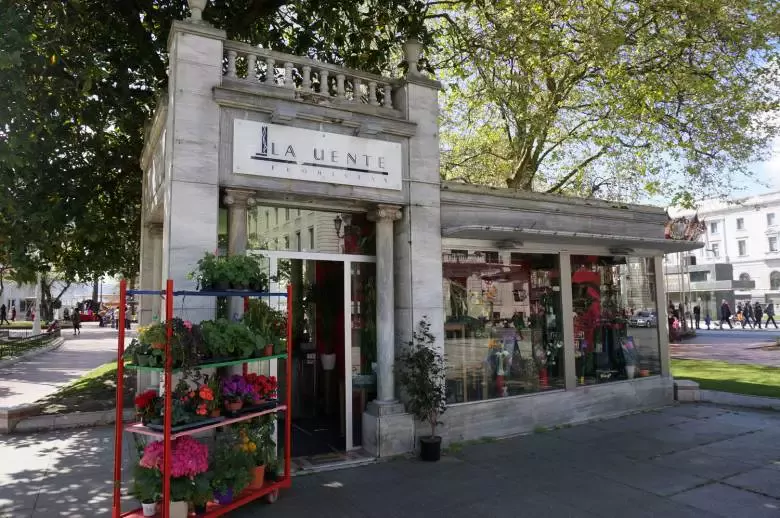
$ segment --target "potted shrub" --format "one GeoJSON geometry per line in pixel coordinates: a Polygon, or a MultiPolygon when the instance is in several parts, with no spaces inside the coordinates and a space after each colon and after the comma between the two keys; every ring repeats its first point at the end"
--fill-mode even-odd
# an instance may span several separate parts
{"type": "Polygon", "coordinates": [[[243,324],[225,319],[218,319],[214,321],[205,321],[200,325],[208,354],[214,359],[237,359],[253,357],[256,351],[261,350],[264,346],[264,339],[243,324]]]}
{"type": "Polygon", "coordinates": [[[227,437],[220,439],[215,452],[211,486],[213,490],[215,500],[221,504],[228,504],[250,484],[253,475],[254,463],[253,458],[237,448],[236,437],[226,433],[227,437]]]}
{"type": "Polygon", "coordinates": [[[188,278],[197,281],[198,289],[204,291],[215,290],[224,290],[230,288],[230,280],[227,273],[225,265],[225,259],[211,253],[207,253],[198,261],[196,270],[188,274],[188,278]]]}
{"type": "Polygon", "coordinates": [[[274,354],[286,333],[287,328],[286,315],[282,312],[274,310],[264,301],[258,299],[254,299],[249,302],[248,307],[242,318],[243,323],[257,335],[261,337],[263,346],[262,354],[265,356],[270,356],[274,354]]]}
{"type": "Polygon", "coordinates": [[[138,338],[141,343],[151,346],[154,349],[164,349],[167,341],[167,331],[165,323],[154,323],[140,328],[138,334],[138,338]]]}
{"type": "Polygon", "coordinates": [[[155,516],[157,511],[157,503],[160,497],[162,482],[160,471],[152,468],[146,468],[140,465],[136,465],[134,469],[134,478],[131,493],[135,498],[141,502],[142,506],[143,515],[147,517],[155,516]]]}
{"type": "Polygon", "coordinates": [[[430,435],[420,437],[420,458],[426,461],[438,461],[440,457],[441,437],[436,435],[436,429],[441,415],[446,409],[445,376],[445,362],[443,354],[435,347],[435,337],[430,331],[430,324],[425,318],[418,323],[418,330],[414,332],[412,341],[408,342],[399,362],[399,381],[403,388],[407,399],[407,409],[420,421],[430,424],[430,435]]]}

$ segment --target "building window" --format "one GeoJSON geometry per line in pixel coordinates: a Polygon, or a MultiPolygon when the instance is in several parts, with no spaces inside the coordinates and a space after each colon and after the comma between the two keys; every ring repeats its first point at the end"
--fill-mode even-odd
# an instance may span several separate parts
{"type": "Polygon", "coordinates": [[[296,251],[300,251],[302,250],[302,246],[301,233],[300,231],[296,231],[295,235],[296,247],[296,251]]]}
{"type": "Polygon", "coordinates": [[[289,221],[290,219],[290,210],[289,208],[285,208],[285,221],[289,221]]]}
{"type": "Polygon", "coordinates": [[[774,271],[770,273],[770,289],[775,290],[776,290],[780,289],[780,272],[776,271],[774,271]]]}
{"type": "Polygon", "coordinates": [[[768,244],[770,253],[771,252],[776,252],[778,251],[777,236],[773,236],[768,238],[768,244]]]}
{"type": "Polygon", "coordinates": [[[736,226],[737,230],[744,230],[744,218],[737,218],[736,221],[736,226]]]}
{"type": "Polygon", "coordinates": [[[500,268],[486,263],[483,256],[468,260],[464,250],[444,250],[442,255],[444,304],[445,310],[444,345],[447,358],[446,391],[449,404],[484,400],[564,388],[563,339],[563,317],[560,277],[559,256],[554,254],[525,254],[517,264],[503,264],[500,268]]]}
{"type": "Polygon", "coordinates": [[[775,214],[773,213],[769,213],[766,215],[767,221],[767,225],[769,226],[773,226],[775,223],[775,214]]]}
{"type": "Polygon", "coordinates": [[[268,230],[270,226],[270,213],[269,211],[265,211],[265,226],[266,230],[268,230]]]}
{"type": "Polygon", "coordinates": [[[749,274],[747,273],[741,273],[739,277],[739,280],[742,281],[750,281],[751,279],[749,274]]]}
{"type": "Polygon", "coordinates": [[[496,251],[484,251],[480,253],[482,253],[485,259],[485,263],[497,264],[500,262],[499,259],[499,253],[496,251]]]}
{"type": "Polygon", "coordinates": [[[713,234],[718,234],[719,232],[719,226],[718,222],[711,222],[710,225],[710,233],[713,234]]]}
{"type": "Polygon", "coordinates": [[[315,234],[314,227],[309,227],[308,231],[309,237],[309,243],[310,249],[311,251],[315,250],[315,234]]]}
{"type": "Polygon", "coordinates": [[[290,239],[289,235],[285,235],[284,238],[284,250],[289,250],[290,248],[290,239]]]}
{"type": "Polygon", "coordinates": [[[747,247],[746,240],[738,240],[738,255],[741,256],[746,256],[747,254],[747,247]]]}
{"type": "Polygon", "coordinates": [[[719,252],[719,245],[717,244],[712,244],[710,249],[712,256],[712,257],[716,258],[720,257],[719,252]]]}

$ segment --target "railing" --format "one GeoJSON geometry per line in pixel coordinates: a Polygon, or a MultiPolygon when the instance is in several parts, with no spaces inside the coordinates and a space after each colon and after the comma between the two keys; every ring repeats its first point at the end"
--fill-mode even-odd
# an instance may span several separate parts
{"type": "Polygon", "coordinates": [[[16,357],[28,352],[34,350],[47,346],[56,338],[61,337],[61,331],[58,329],[52,332],[33,335],[30,330],[21,331],[23,336],[19,336],[15,331],[8,336],[0,337],[0,360],[16,357]]]}
{"type": "Polygon", "coordinates": [[[223,71],[225,78],[244,82],[248,84],[263,85],[293,91],[297,98],[324,103],[366,104],[381,109],[393,110],[392,95],[393,79],[320,62],[304,57],[294,56],[233,41],[224,42],[225,56],[223,71]]]}

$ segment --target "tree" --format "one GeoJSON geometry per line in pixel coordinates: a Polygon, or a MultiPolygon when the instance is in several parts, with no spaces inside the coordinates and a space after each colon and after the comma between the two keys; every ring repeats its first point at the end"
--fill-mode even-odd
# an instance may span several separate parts
{"type": "MultiPolygon", "coordinates": [[[[0,245],[9,248],[11,264],[23,270],[42,271],[53,268],[69,280],[92,281],[102,275],[121,273],[131,278],[137,273],[140,223],[141,174],[139,160],[143,144],[144,124],[153,111],[157,97],[167,86],[166,41],[172,22],[188,15],[186,0],[0,0],[0,129],[0,245]]],[[[204,15],[207,20],[227,31],[229,38],[378,73],[395,67],[391,57],[399,41],[410,35],[431,42],[422,22],[424,0],[212,0],[204,15]]]]}
{"type": "Polygon", "coordinates": [[[443,135],[443,177],[477,183],[502,184],[515,189],[631,197],[642,190],[651,195],[677,184],[676,201],[691,203],[695,191],[711,195],[745,172],[748,163],[762,156],[779,127],[768,115],[778,108],[778,36],[780,24],[776,1],[767,0],[482,0],[463,3],[457,11],[441,14],[445,20],[438,58],[449,65],[443,77],[450,83],[444,100],[443,135]]]}

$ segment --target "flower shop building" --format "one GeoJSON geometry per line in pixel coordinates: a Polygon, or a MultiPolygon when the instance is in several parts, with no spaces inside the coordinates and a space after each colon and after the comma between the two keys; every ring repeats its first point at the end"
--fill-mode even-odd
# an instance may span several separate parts
{"type": "MultiPolygon", "coordinates": [[[[673,397],[667,340],[662,258],[665,253],[700,245],[664,240],[665,213],[662,209],[442,183],[439,172],[438,84],[412,67],[403,79],[382,77],[227,40],[224,33],[203,23],[175,22],[169,38],[169,89],[148,126],[142,164],[144,171],[141,288],[159,290],[170,277],[180,289],[196,288],[188,276],[205,252],[262,255],[274,291],[293,285],[294,343],[292,386],[294,420],[306,439],[293,438],[293,455],[322,452],[362,450],[378,457],[414,450],[416,424],[400,402],[394,367],[401,348],[421,320],[426,319],[447,359],[446,389],[449,406],[440,429],[445,442],[507,435],[669,404],[673,397]]],[[[215,318],[219,300],[176,298],[175,311],[193,321],[215,318]]],[[[161,316],[160,298],[141,296],[140,320],[146,324],[161,316]]],[[[406,56],[412,60],[420,50],[407,43],[406,56]]],[[[243,309],[235,304],[223,310],[236,317],[243,309]]]]}

